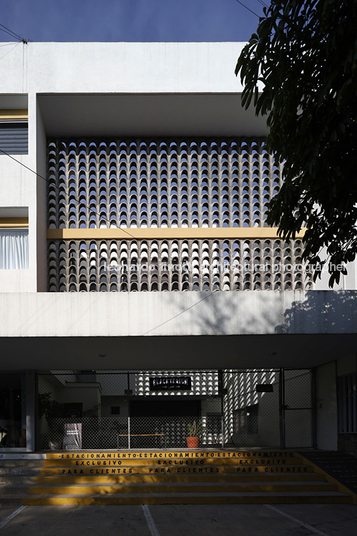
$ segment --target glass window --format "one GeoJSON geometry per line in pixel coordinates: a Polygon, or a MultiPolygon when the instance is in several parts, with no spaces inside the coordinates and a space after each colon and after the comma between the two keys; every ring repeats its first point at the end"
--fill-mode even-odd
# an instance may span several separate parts
{"type": "Polygon", "coordinates": [[[5,229],[0,231],[0,269],[28,269],[28,229],[5,229]]]}
{"type": "Polygon", "coordinates": [[[3,150],[10,154],[28,154],[28,125],[27,120],[6,120],[0,119],[0,145],[3,150]]]}

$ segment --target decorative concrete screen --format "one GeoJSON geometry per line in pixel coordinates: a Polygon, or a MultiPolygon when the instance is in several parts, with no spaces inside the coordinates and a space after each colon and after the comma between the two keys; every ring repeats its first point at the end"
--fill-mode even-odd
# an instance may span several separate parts
{"type": "Polygon", "coordinates": [[[277,290],[311,288],[311,279],[301,263],[302,243],[300,239],[285,242],[277,238],[275,231],[266,227],[265,218],[267,203],[278,190],[281,183],[281,170],[267,150],[263,139],[193,139],[140,140],[53,140],[49,142],[48,240],[49,262],[49,291],[58,291],[277,290]]]}

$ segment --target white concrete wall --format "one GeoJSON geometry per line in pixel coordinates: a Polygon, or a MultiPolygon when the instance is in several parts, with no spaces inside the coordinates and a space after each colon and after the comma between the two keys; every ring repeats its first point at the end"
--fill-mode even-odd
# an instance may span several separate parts
{"type": "Polygon", "coordinates": [[[46,238],[47,224],[47,147],[46,136],[41,115],[40,109],[37,104],[36,109],[36,137],[33,138],[36,140],[36,170],[38,174],[36,182],[37,193],[36,200],[36,247],[37,255],[36,259],[37,269],[37,291],[47,292],[47,242],[46,238]]]}
{"type": "MultiPolygon", "coordinates": [[[[9,207],[27,207],[29,218],[29,268],[24,270],[0,270],[0,292],[37,292],[37,196],[36,175],[29,170],[37,170],[36,156],[37,152],[36,141],[36,97],[34,93],[28,96],[29,127],[28,132],[28,155],[14,155],[10,157],[0,153],[0,208],[9,207]]],[[[0,95],[0,108],[10,106],[9,102],[18,103],[18,108],[22,107],[26,96],[26,91],[24,95],[0,95]]],[[[23,83],[19,84],[15,76],[4,76],[0,78],[11,80],[16,88],[13,92],[22,91],[23,83]]]]}
{"type": "Polygon", "coordinates": [[[29,270],[1,270],[0,275],[0,292],[27,292],[46,291],[47,283],[46,264],[46,182],[29,170],[32,170],[46,178],[46,138],[37,96],[42,93],[138,94],[217,94],[235,94],[243,89],[234,73],[234,67],[244,43],[30,43],[17,46],[2,58],[0,70],[4,75],[0,77],[0,108],[13,108],[17,100],[21,109],[28,94],[29,130],[29,155],[15,155],[17,162],[5,155],[0,155],[0,207],[29,207],[29,270]]]}
{"type": "MultiPolygon", "coordinates": [[[[5,208],[24,207],[28,208],[29,220],[29,268],[21,270],[0,270],[0,292],[36,292],[36,219],[35,176],[16,162],[5,155],[0,154],[0,207],[5,208]]],[[[29,155],[15,155],[14,158],[29,167],[33,165],[32,156],[29,152],[29,155]]]]}
{"type": "MultiPolygon", "coordinates": [[[[346,265],[347,272],[346,276],[341,273],[339,283],[334,285],[333,289],[337,291],[340,290],[352,290],[357,288],[357,260],[351,262],[346,265]]],[[[314,286],[314,290],[322,290],[329,289],[329,283],[330,275],[327,270],[328,266],[324,266],[321,273],[321,277],[316,280],[314,286]]],[[[322,260],[326,260],[326,250],[325,247],[320,255],[322,260]]]]}
{"type": "Polygon", "coordinates": [[[0,337],[39,337],[110,336],[209,335],[318,334],[344,334],[357,333],[357,291],[334,292],[330,291],[288,291],[230,292],[208,293],[203,292],[111,293],[0,293],[0,337]]]}
{"type": "Polygon", "coordinates": [[[242,88],[234,72],[237,60],[244,43],[30,43],[17,47],[2,59],[1,68],[4,73],[11,73],[11,76],[0,77],[0,93],[34,92],[39,93],[166,93],[176,92],[183,93],[239,92],[242,88]]]}
{"type": "Polygon", "coordinates": [[[317,402],[317,448],[324,450],[337,450],[337,416],[337,403],[336,380],[336,362],[331,362],[317,368],[316,372],[317,402]]]}

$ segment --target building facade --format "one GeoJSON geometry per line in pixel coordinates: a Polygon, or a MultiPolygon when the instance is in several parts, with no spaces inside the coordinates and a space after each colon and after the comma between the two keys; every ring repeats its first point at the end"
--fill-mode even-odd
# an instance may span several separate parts
{"type": "Polygon", "coordinates": [[[25,43],[2,58],[0,88],[0,262],[1,346],[0,437],[1,449],[27,451],[52,448],[180,448],[190,425],[201,425],[201,445],[342,449],[352,450],[357,431],[356,370],[357,329],[356,316],[356,271],[353,263],[337,288],[329,290],[326,273],[314,284],[308,266],[301,261],[303,233],[286,243],[266,223],[266,205],[282,184],[282,169],[265,147],[266,123],[240,104],[241,87],[233,72],[242,43],[25,43]]]}

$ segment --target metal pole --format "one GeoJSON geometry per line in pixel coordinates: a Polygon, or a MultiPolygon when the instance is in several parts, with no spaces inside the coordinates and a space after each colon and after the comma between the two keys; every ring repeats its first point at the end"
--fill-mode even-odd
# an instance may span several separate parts
{"type": "Polygon", "coordinates": [[[220,395],[221,407],[221,434],[222,442],[221,440],[222,445],[222,449],[224,449],[224,404],[223,375],[223,370],[219,368],[218,373],[218,391],[220,395]]]}
{"type": "Polygon", "coordinates": [[[129,451],[131,447],[130,434],[130,416],[128,416],[128,447],[129,451]]]}
{"type": "Polygon", "coordinates": [[[311,392],[312,420],[311,425],[312,423],[312,446],[315,450],[317,447],[317,406],[316,383],[316,367],[311,370],[311,392]]]}
{"type": "Polygon", "coordinates": [[[285,449],[285,393],[284,374],[284,370],[282,367],[279,372],[279,407],[280,439],[280,448],[285,449]]]}

